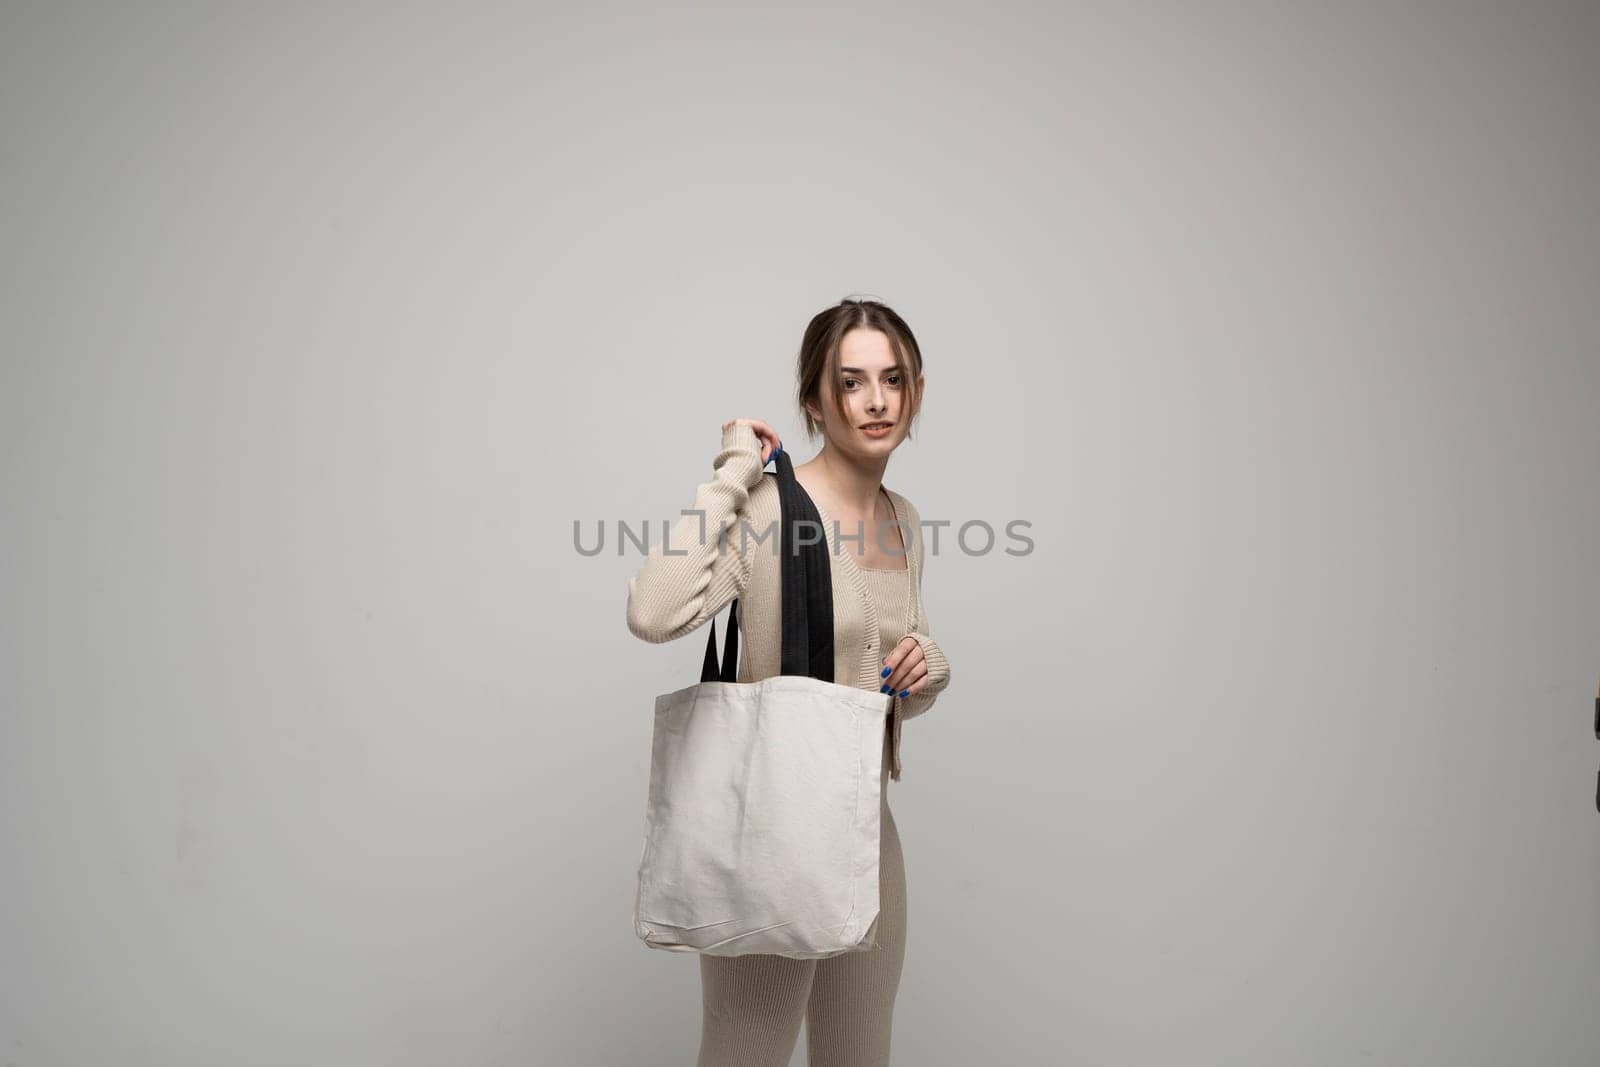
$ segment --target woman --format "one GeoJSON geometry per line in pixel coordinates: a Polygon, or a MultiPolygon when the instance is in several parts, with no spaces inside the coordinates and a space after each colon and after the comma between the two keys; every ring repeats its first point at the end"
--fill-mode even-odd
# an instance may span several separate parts
{"type": "MultiPolygon", "coordinates": [[[[834,608],[835,681],[894,694],[885,728],[880,861],[880,906],[875,947],[818,960],[801,960],[767,954],[721,957],[702,954],[703,1027],[698,1067],[786,1067],[804,1018],[810,1067],[888,1065],[893,1011],[906,945],[906,888],[900,840],[887,799],[887,782],[900,779],[900,723],[928,710],[950,681],[947,660],[930,634],[921,599],[924,546],[918,511],[906,498],[882,485],[882,472],[920,410],[925,384],[919,347],[901,316],[879,302],[846,300],[811,319],[799,355],[797,396],[809,436],[823,435],[823,448],[812,460],[794,467],[796,480],[816,506],[828,545],[834,608]]],[[[699,486],[691,511],[672,527],[665,544],[672,554],[653,549],[629,583],[628,626],[643,641],[662,642],[689,634],[738,597],[742,653],[738,681],[752,682],[780,674],[780,561],[767,531],[776,531],[780,517],[776,476],[766,477],[763,468],[782,446],[775,429],[758,419],[735,419],[724,423],[712,480],[699,486]]]]}

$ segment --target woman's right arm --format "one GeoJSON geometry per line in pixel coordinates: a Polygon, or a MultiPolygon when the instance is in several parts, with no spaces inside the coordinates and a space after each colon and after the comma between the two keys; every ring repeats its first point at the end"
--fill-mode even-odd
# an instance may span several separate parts
{"type": "Polygon", "coordinates": [[[763,446],[752,425],[738,421],[722,431],[722,448],[713,460],[713,478],[698,487],[692,509],[671,526],[666,543],[650,550],[636,575],[628,583],[627,624],[631,633],[649,643],[663,643],[685,635],[705,623],[746,589],[751,571],[750,553],[757,541],[740,535],[750,491],[760,484],[764,471],[763,446]]]}

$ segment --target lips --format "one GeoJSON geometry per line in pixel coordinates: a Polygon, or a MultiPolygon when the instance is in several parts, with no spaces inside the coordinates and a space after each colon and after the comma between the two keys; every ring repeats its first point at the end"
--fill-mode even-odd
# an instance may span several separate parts
{"type": "Polygon", "coordinates": [[[892,427],[893,423],[889,422],[878,422],[865,424],[860,428],[867,430],[871,430],[886,429],[892,427]]]}

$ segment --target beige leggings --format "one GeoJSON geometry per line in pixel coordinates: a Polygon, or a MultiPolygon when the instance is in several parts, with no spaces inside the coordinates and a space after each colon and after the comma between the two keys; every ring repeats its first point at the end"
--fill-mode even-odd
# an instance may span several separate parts
{"type": "Polygon", "coordinates": [[[892,1015],[906,947],[906,893],[903,855],[897,828],[885,796],[880,818],[880,911],[874,948],[821,959],[802,960],[768,954],[721,957],[701,955],[703,1022],[698,1067],[788,1067],[803,1017],[806,1024],[809,1067],[882,1067],[890,1062],[892,1015]]]}

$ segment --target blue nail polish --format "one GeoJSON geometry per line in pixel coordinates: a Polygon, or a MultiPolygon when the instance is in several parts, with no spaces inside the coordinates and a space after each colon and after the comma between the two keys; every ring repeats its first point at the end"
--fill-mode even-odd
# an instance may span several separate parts
{"type": "Polygon", "coordinates": [[[892,692],[888,686],[884,685],[885,686],[880,686],[880,693],[890,693],[892,692]]]}
{"type": "Polygon", "coordinates": [[[903,698],[910,695],[909,690],[902,690],[899,695],[903,698]]]}
{"type": "Polygon", "coordinates": [[[891,672],[891,668],[885,667],[882,671],[880,677],[887,677],[891,672]]]}

